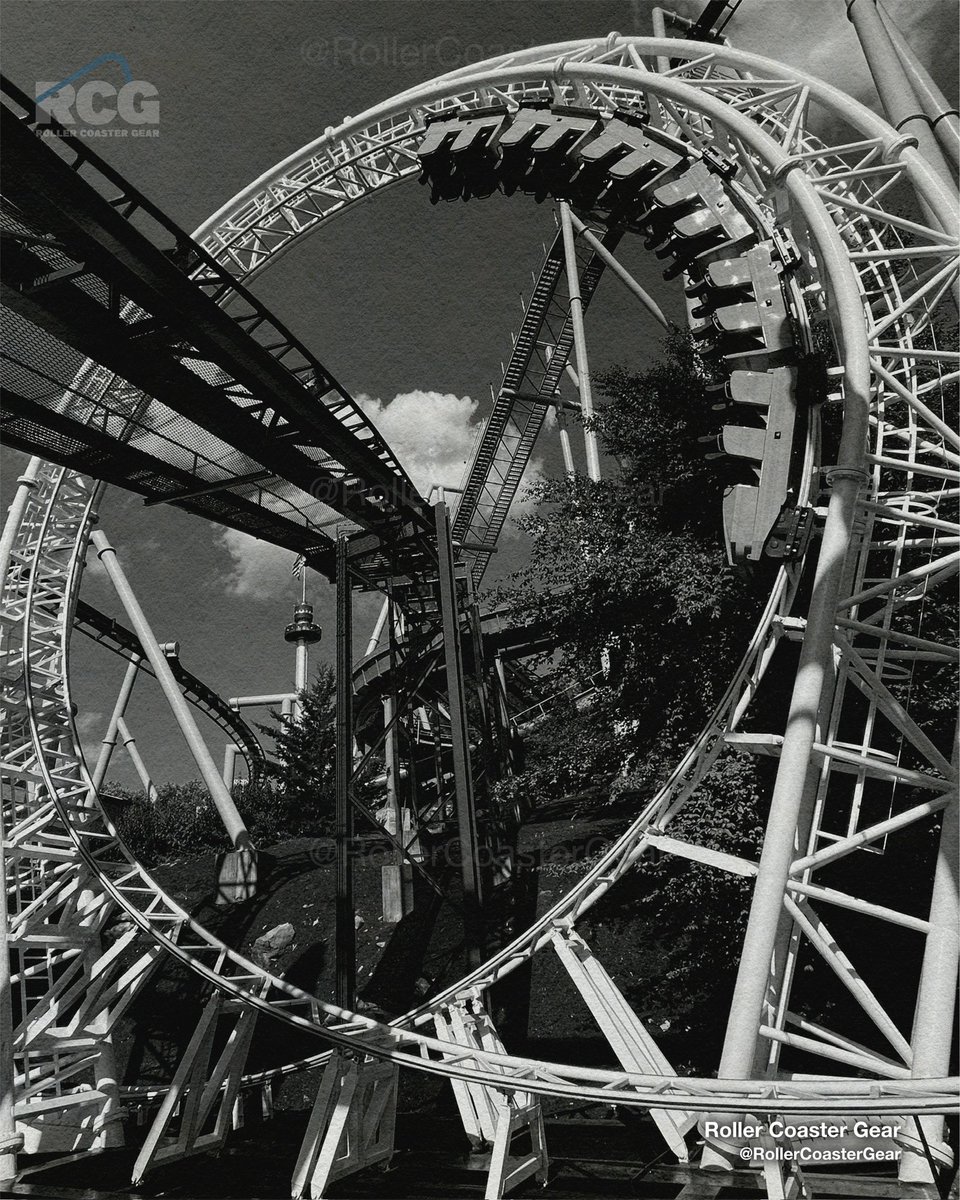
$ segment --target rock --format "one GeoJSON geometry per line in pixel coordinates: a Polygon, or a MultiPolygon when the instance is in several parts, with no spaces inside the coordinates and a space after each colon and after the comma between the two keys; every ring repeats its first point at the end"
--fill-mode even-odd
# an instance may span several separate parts
{"type": "Polygon", "coordinates": [[[101,936],[105,944],[112,944],[135,927],[134,920],[119,912],[102,931],[101,936]]]}
{"type": "Polygon", "coordinates": [[[292,945],[295,934],[294,926],[288,922],[275,927],[258,937],[255,941],[253,947],[253,959],[260,965],[266,966],[275,960],[287,949],[292,945]]]}
{"type": "Polygon", "coordinates": [[[360,930],[365,924],[364,920],[360,914],[355,914],[355,929],[360,930]]]}

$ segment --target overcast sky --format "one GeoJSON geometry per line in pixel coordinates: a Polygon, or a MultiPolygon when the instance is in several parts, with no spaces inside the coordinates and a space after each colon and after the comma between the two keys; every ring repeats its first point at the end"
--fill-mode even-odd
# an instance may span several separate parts
{"type": "MultiPolygon", "coordinates": [[[[610,32],[650,34],[650,3],[502,1],[498,3],[293,0],[116,1],[4,0],[4,73],[31,95],[37,81],[58,81],[102,53],[125,54],[135,77],[155,84],[161,103],[159,138],[100,141],[97,150],[179,223],[192,230],[245,184],[333,124],[423,80],[509,49],[610,32]]],[[[519,303],[555,230],[552,210],[519,197],[431,207],[425,190],[411,183],[357,207],[261,277],[256,290],[370,410],[418,485],[457,483],[520,315],[519,303]]],[[[281,637],[295,598],[290,555],[159,506],[145,511],[139,498],[111,490],[102,520],[161,639],[180,639],[184,664],[224,695],[285,691],[292,685],[292,657],[281,637]]],[[[746,0],[726,31],[736,46],[802,67],[876,106],[873,88],[842,0],[746,0]]],[[[642,366],[657,354],[657,327],[608,280],[590,311],[591,366],[642,366]]],[[[886,6],[954,103],[957,77],[957,8],[955,0],[887,0],[886,6]]],[[[128,718],[155,779],[189,779],[196,773],[150,681],[141,681],[128,718]]],[[[78,636],[74,639],[74,686],[85,742],[95,747],[108,716],[124,665],[78,636]]],[[[655,261],[625,243],[622,259],[677,317],[677,293],[664,290],[655,261]]],[[[330,586],[311,578],[310,592],[325,630],[320,657],[333,656],[330,586]]],[[[83,597],[118,616],[120,611],[101,572],[88,570],[83,597]]],[[[489,580],[523,562],[523,541],[511,533],[494,559],[489,580]]],[[[557,450],[551,437],[536,451],[539,471],[558,472],[557,450]]],[[[1,458],[5,499],[21,459],[8,450],[1,458]]],[[[118,752],[114,777],[131,785],[136,777],[118,752]]],[[[205,728],[219,762],[223,735],[205,728]]],[[[684,0],[676,10],[696,16],[703,4],[684,0]]],[[[361,604],[363,621],[378,606],[372,601],[361,604]]]]}

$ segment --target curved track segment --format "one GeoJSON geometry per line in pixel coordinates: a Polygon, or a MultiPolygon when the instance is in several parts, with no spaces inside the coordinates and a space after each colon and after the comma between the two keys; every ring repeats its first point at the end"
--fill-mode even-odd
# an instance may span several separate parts
{"type": "MultiPolygon", "coordinates": [[[[260,778],[266,766],[266,757],[258,738],[236,709],[231,708],[227,701],[184,667],[177,656],[171,662],[171,670],[188,701],[215,722],[226,735],[238,744],[252,779],[260,778]]],[[[137,636],[119,622],[83,600],[78,600],[75,615],[75,627],[92,639],[127,660],[140,659],[140,669],[150,676],[153,672],[137,636]]]]}
{"type": "MultiPolygon", "coordinates": [[[[790,617],[795,568],[782,568],[756,636],[719,710],[666,785],[587,877],[535,926],[471,976],[391,1027],[338,1010],[268,977],[192,924],[125,853],[101,815],[85,803],[89,786],[75,751],[65,671],[70,609],[92,493],[82,479],[50,476],[37,500],[44,521],[29,549],[36,568],[26,594],[15,580],[8,611],[22,634],[23,720],[31,743],[10,748],[33,771],[34,798],[25,800],[51,853],[57,845],[95,874],[100,888],[161,946],[222,992],[345,1049],[511,1093],[599,1098],[658,1110],[937,1113],[955,1105],[956,1080],[910,1077],[910,1044],[844,968],[840,972],[901,1057],[902,1066],[869,1048],[856,1065],[872,1077],[789,1078],[691,1079],[634,1070],[600,1071],[520,1059],[472,1044],[457,1044],[417,1032],[521,964],[590,907],[650,847],[696,856],[663,831],[727,743],[781,754],[783,776],[788,752],[818,779],[816,812],[781,896],[798,932],[818,951],[832,940],[811,905],[858,903],[810,881],[818,866],[945,808],[954,777],[940,750],[897,709],[885,682],[883,662],[930,641],[888,619],[909,598],[955,573],[955,519],[930,515],[955,498],[956,446],[934,405],[948,367],[942,352],[914,342],[956,269],[956,219],[952,203],[909,146],[881,121],[811,79],[751,56],[713,47],[611,37],[608,43],[579,43],[529,52],[510,65],[493,62],[407,95],[323,138],[200,232],[209,247],[243,271],[257,270],[323,218],[322,204],[310,192],[325,170],[342,181],[342,197],[322,193],[337,208],[410,172],[426,106],[453,116],[466,107],[541,101],[596,107],[598,122],[631,105],[645,110],[652,130],[680,138],[696,158],[711,145],[727,146],[737,170],[725,198],[741,216],[764,214],[790,228],[808,264],[810,300],[822,297],[841,355],[845,425],[839,468],[827,472],[833,490],[813,592],[824,612],[790,617]],[[750,742],[740,724],[781,638],[802,636],[808,662],[826,621],[830,653],[835,646],[845,664],[828,711],[849,713],[845,682],[867,691],[876,713],[896,717],[910,750],[902,767],[872,736],[881,721],[862,723],[858,742],[833,718],[804,742],[772,732],[750,742]],[[830,830],[837,780],[879,780],[893,797],[887,820],[830,830]],[[905,249],[897,237],[905,219],[884,210],[877,195],[894,172],[912,185],[938,217],[941,228],[907,219],[913,245],[905,249]],[[805,133],[816,104],[851,123],[850,139],[825,148],[805,133]],[[668,78],[656,77],[647,66],[661,52],[693,59],[668,78]],[[928,798],[905,807],[903,788],[925,788],[928,798]],[[906,475],[908,486],[892,483],[886,469],[906,475]],[[49,549],[73,545],[69,561],[49,549]]],[[[779,1046],[801,1037],[826,1059],[852,1065],[831,1030],[787,1030],[792,1013],[784,1005],[758,1033],[779,1046]]],[[[871,918],[894,921],[905,916],[875,907],[871,918]]],[[[931,642],[922,652],[947,657],[950,649],[931,642]]]]}

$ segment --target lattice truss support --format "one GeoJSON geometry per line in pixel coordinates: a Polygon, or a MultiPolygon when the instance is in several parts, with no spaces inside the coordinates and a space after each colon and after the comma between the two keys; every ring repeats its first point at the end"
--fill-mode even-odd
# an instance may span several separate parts
{"type": "MultiPolygon", "coordinates": [[[[545,1185],[549,1168],[541,1107],[537,1096],[522,1092],[503,1093],[494,1088],[460,1080],[453,1083],[454,1096],[465,1132],[474,1150],[490,1147],[490,1160],[485,1194],[486,1200],[498,1200],[532,1177],[545,1185]],[[524,1154],[510,1153],[516,1137],[529,1139],[530,1149],[524,1154]]],[[[482,996],[477,991],[434,1013],[434,1023],[438,1039],[464,1049],[471,1048],[502,1053],[504,1047],[485,1009],[482,996]]]]}
{"type": "MultiPolygon", "coordinates": [[[[609,40],[534,50],[455,74],[414,99],[407,95],[324,136],[213,218],[198,234],[208,250],[242,276],[265,268],[278,251],[343,208],[417,170],[427,114],[459,121],[464,110],[502,106],[509,121],[533,102],[597,110],[598,133],[626,109],[640,124],[639,142],[685,146],[678,174],[662,177],[691,209],[657,214],[663,247],[682,271],[704,270],[719,259],[697,257],[739,238],[770,241],[790,231],[800,259],[779,293],[790,318],[773,324],[757,311],[757,276],[731,313],[715,299],[706,318],[722,335],[746,336],[764,374],[778,369],[768,339],[789,330],[788,349],[804,343],[810,328],[829,327],[839,359],[829,379],[846,418],[835,464],[823,460],[813,424],[805,431],[802,499],[823,527],[807,590],[800,591],[802,561],[781,564],[755,635],[716,712],[666,783],[627,830],[557,905],[507,947],[441,995],[390,1027],[359,1017],[271,978],[197,927],[127,854],[89,795],[71,724],[65,653],[87,484],[76,476],[52,471],[23,548],[31,583],[14,576],[9,604],[21,639],[22,682],[5,664],[3,685],[24,690],[4,753],[7,762],[36,772],[33,789],[11,790],[9,812],[22,821],[54,821],[42,861],[90,870],[106,906],[116,905],[164,952],[185,963],[227,996],[321,1037],[341,1053],[445,1074],[470,1100],[467,1117],[482,1133],[480,1087],[514,1097],[574,1096],[672,1114],[674,1142],[691,1113],[905,1113],[903,1179],[928,1181],[948,1162],[941,1115],[956,1104],[956,1081],[946,1078],[956,965],[956,769],[940,731],[923,714],[917,695],[933,673],[956,667],[957,649],[928,621],[925,601],[957,574],[959,447],[947,407],[958,377],[956,353],[944,344],[942,313],[958,276],[956,207],[910,145],[876,117],[810,77],[728,48],[612,36],[609,40]],[[471,1033],[464,1044],[422,1032],[454,1020],[449,1015],[547,947],[557,949],[610,1041],[611,1052],[657,1061],[655,1051],[587,951],[566,932],[651,848],[755,879],[751,920],[720,1079],[693,1079],[631,1067],[588,1069],[516,1058],[471,1033]],[[763,855],[756,863],[674,838],[668,827],[725,749],[780,759],[763,855]],[[818,872],[940,818],[942,844],[931,891],[914,912],[897,911],[877,896],[822,883],[818,872]],[[843,910],[920,940],[913,1024],[892,1013],[850,933],[840,933],[843,910]],[[805,964],[823,962],[869,1036],[821,1027],[804,1017],[801,986],[805,964]],[[798,649],[793,711],[785,729],[766,729],[751,703],[770,666],[791,670],[798,649]],[[892,201],[896,183],[908,184],[920,199],[904,217],[892,201]],[[803,1054],[822,1060],[818,1075],[795,1069],[803,1054]],[[816,137],[825,119],[841,129],[827,146],[816,137]]],[[[337,1156],[342,1137],[326,1114],[318,1120],[318,1142],[337,1156]]],[[[631,143],[630,158],[649,185],[650,149],[631,143]]],[[[769,1195],[795,1193],[802,1180],[770,1175],[769,1195]]],[[[342,1073],[334,1086],[351,1121],[350,1082],[342,1073]]],[[[510,1124],[499,1150],[510,1176],[510,1124]]],[[[47,1091],[56,1104],[59,1078],[51,1066],[47,1091]]]]}
{"type": "MultiPolygon", "coordinates": [[[[562,432],[566,426],[565,403],[560,396],[560,383],[573,346],[569,285],[564,269],[563,233],[558,232],[544,259],[528,302],[491,413],[481,429],[462,487],[463,491],[453,524],[454,540],[467,546],[474,582],[479,584],[519,490],[537,440],[551,407],[562,432]]],[[[578,290],[584,310],[588,307],[606,265],[584,240],[577,242],[578,290]]],[[[620,239],[620,231],[605,232],[601,245],[612,251],[620,239]]]]}
{"type": "Polygon", "coordinates": [[[133,1182],[137,1185],[154,1166],[181,1160],[196,1154],[222,1150],[229,1133],[238,1123],[239,1093],[247,1057],[257,1022],[258,1011],[215,992],[208,1000],[140,1150],[133,1171],[133,1182]]]}
{"type": "Polygon", "coordinates": [[[327,1194],[326,1187],[338,1179],[375,1165],[388,1165],[393,1154],[397,1096],[398,1069],[392,1064],[334,1053],[325,1067],[292,1178],[291,1193],[295,1200],[307,1196],[315,1200],[327,1194]]]}
{"type": "Polygon", "coordinates": [[[2,998],[10,1018],[16,1130],[27,1153],[83,1152],[122,1144],[122,1106],[112,1048],[112,1030],[147,981],[159,957],[158,947],[143,940],[98,884],[96,876],[74,853],[63,816],[49,797],[52,780],[72,818],[82,823],[94,815],[86,790],[68,785],[58,774],[62,763],[73,755],[71,729],[64,724],[61,668],[65,594],[63,584],[76,532],[84,520],[90,497],[86,480],[65,482],[55,519],[51,520],[48,506],[51,490],[59,487],[66,472],[46,464],[27,481],[31,492],[13,542],[2,596],[0,660],[5,716],[3,727],[2,828],[5,876],[7,941],[10,957],[9,993],[2,998]],[[24,614],[35,603],[34,632],[25,639],[24,614]],[[41,737],[39,744],[30,736],[31,724],[41,737]]]}

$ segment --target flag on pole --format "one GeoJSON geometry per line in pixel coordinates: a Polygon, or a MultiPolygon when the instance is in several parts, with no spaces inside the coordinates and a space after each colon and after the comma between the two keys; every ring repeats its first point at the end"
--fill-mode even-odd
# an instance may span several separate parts
{"type": "Polygon", "coordinates": [[[307,561],[305,555],[301,554],[297,558],[291,572],[292,576],[299,579],[302,575],[307,561]]]}

